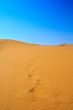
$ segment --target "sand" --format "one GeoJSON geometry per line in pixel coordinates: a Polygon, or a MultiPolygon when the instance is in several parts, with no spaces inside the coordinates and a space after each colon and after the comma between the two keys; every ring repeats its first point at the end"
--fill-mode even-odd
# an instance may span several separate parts
{"type": "Polygon", "coordinates": [[[36,45],[25,43],[20,42],[12,40],[0,40],[0,110],[73,110],[73,45],[53,46],[46,46],[36,45]]]}

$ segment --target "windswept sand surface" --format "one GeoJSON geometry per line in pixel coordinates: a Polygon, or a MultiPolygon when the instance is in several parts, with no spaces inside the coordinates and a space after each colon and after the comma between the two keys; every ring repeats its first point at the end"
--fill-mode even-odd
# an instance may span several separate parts
{"type": "Polygon", "coordinates": [[[73,47],[72,45],[58,46],[48,46],[32,45],[30,44],[13,41],[5,40],[1,40],[0,43],[0,110],[73,110],[73,47]]]}

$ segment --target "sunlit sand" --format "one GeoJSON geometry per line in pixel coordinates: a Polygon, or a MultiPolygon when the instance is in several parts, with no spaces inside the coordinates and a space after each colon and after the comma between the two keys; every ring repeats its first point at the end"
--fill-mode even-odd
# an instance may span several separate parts
{"type": "Polygon", "coordinates": [[[12,40],[0,40],[0,110],[73,110],[73,45],[69,45],[53,46],[44,46],[31,44],[25,43],[20,42],[12,40]]]}

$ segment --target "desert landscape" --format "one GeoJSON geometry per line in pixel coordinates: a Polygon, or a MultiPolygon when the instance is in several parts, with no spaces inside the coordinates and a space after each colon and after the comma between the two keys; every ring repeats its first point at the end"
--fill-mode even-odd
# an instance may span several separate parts
{"type": "Polygon", "coordinates": [[[73,110],[73,45],[69,45],[51,46],[46,46],[26,43],[13,40],[0,40],[0,110],[73,110]]]}

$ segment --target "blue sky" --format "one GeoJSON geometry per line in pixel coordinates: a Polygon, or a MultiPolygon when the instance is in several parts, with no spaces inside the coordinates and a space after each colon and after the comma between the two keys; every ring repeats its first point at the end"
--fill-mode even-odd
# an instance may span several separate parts
{"type": "Polygon", "coordinates": [[[67,44],[71,43],[72,45],[73,41],[73,0],[0,0],[0,39],[14,39],[26,42],[33,43],[48,45],[52,44],[69,43],[67,44]]]}

